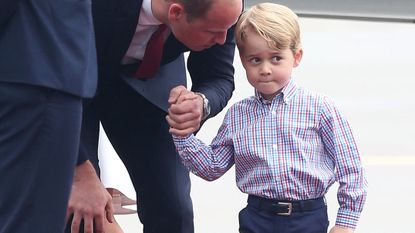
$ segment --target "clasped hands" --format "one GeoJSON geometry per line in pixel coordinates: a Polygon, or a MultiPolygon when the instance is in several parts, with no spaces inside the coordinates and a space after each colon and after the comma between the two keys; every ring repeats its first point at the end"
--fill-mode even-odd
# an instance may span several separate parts
{"type": "Polygon", "coordinates": [[[171,90],[170,95],[168,101],[170,106],[168,110],[168,114],[165,118],[170,126],[169,132],[174,135],[182,137],[185,137],[199,130],[203,113],[203,101],[202,97],[195,93],[186,89],[186,87],[182,86],[177,86],[171,90]]]}

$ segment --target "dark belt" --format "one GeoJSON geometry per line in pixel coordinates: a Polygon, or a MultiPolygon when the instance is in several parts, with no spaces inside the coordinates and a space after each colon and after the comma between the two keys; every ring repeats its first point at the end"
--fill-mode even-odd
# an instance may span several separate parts
{"type": "Polygon", "coordinates": [[[326,202],[324,197],[313,199],[298,201],[284,201],[269,199],[264,198],[252,195],[249,195],[248,200],[248,205],[255,207],[257,209],[262,210],[279,215],[288,216],[296,212],[302,212],[311,211],[322,208],[326,206],[326,202]]]}

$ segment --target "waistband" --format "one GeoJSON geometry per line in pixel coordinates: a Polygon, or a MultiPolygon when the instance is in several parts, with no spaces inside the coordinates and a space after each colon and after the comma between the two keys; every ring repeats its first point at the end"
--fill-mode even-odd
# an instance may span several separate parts
{"type": "Polygon", "coordinates": [[[248,200],[248,205],[252,206],[260,210],[268,211],[277,215],[289,216],[293,213],[298,212],[302,212],[311,211],[322,208],[326,206],[326,201],[324,197],[313,199],[297,201],[289,201],[269,199],[256,196],[252,195],[249,195],[248,200]]]}

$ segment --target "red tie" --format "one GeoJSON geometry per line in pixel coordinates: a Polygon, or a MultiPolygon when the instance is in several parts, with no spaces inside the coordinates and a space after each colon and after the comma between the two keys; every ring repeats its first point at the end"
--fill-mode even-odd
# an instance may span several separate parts
{"type": "Polygon", "coordinates": [[[147,44],[145,52],[142,60],[140,64],[138,69],[134,75],[136,77],[142,79],[148,79],[153,78],[158,69],[160,65],[163,51],[163,46],[167,30],[167,26],[165,24],[161,24],[158,28],[152,35],[148,43],[147,44]]]}

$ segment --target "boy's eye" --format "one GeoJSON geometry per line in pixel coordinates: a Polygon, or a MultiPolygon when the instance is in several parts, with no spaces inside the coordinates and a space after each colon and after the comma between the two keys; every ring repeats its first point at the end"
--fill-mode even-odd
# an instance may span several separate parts
{"type": "Polygon", "coordinates": [[[252,58],[248,61],[253,64],[257,64],[261,61],[260,60],[259,58],[254,58],[256,57],[252,58]]]}
{"type": "Polygon", "coordinates": [[[273,56],[272,59],[273,62],[277,62],[281,60],[283,58],[279,56],[273,56]]]}

